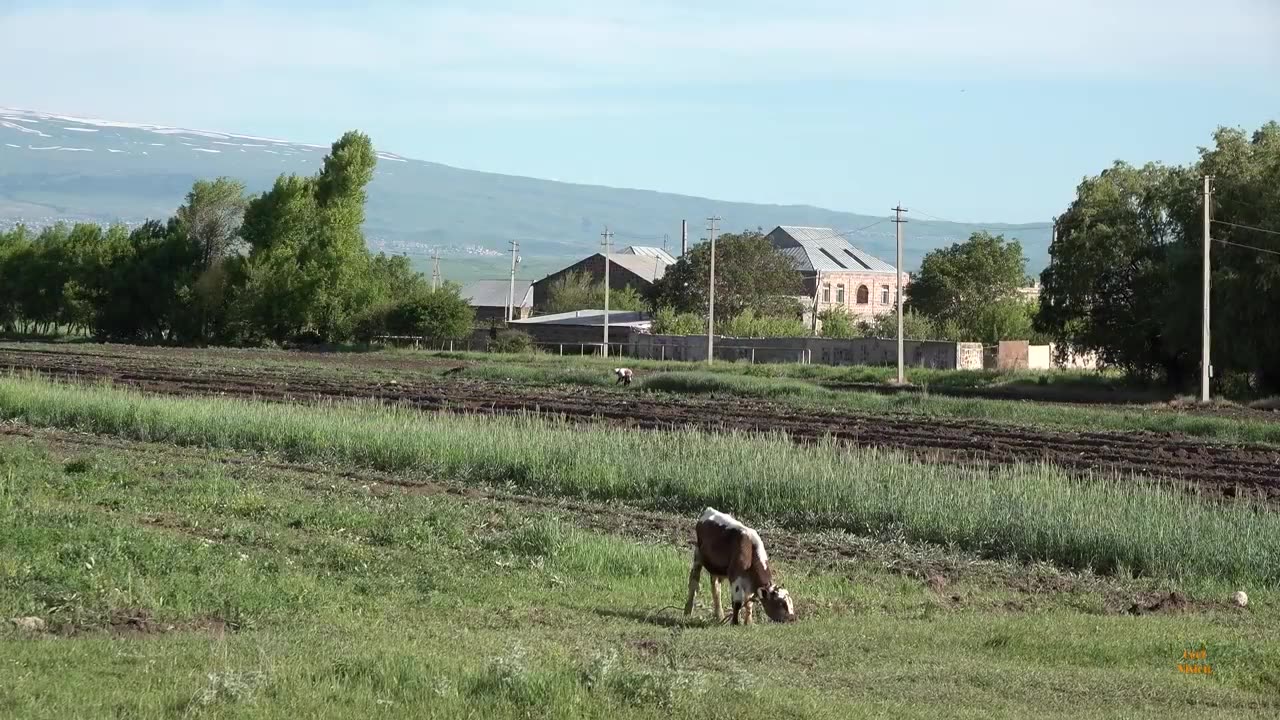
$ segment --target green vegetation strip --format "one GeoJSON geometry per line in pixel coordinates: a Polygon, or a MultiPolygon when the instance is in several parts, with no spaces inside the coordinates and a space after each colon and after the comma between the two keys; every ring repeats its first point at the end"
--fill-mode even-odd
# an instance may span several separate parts
{"type": "Polygon", "coordinates": [[[1280,583],[1280,514],[1256,504],[1214,505],[1130,480],[1079,480],[1049,466],[1017,466],[988,469],[916,462],[894,453],[846,450],[830,446],[800,448],[779,437],[759,438],[691,432],[643,433],[577,426],[530,418],[483,418],[427,416],[414,411],[367,405],[333,404],[323,409],[230,400],[152,397],[121,389],[70,386],[11,377],[0,379],[0,417],[28,423],[186,445],[272,451],[296,460],[345,462],[390,471],[417,471],[470,483],[512,487],[535,494],[627,501],[689,514],[711,504],[756,520],[802,529],[842,529],[862,534],[896,533],[910,540],[954,545],[992,557],[1046,560],[1065,566],[1102,572],[1273,586],[1280,583]]]}

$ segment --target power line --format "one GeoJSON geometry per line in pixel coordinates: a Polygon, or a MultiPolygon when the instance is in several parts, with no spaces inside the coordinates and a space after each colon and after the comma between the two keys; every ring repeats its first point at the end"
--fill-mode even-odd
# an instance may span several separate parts
{"type": "Polygon", "coordinates": [[[1280,231],[1276,231],[1257,227],[1233,223],[1217,220],[1212,220],[1213,223],[1224,225],[1236,228],[1251,230],[1264,233],[1280,236],[1280,231]]]}
{"type": "Polygon", "coordinates": [[[1269,254],[1280,256],[1280,251],[1263,248],[1240,243],[1233,242],[1216,238],[1212,238],[1213,242],[1219,243],[1269,254]]]}
{"type": "Polygon", "coordinates": [[[848,236],[856,234],[894,220],[891,218],[885,218],[860,228],[839,232],[834,232],[830,235],[816,238],[812,238],[812,240],[823,240],[832,239],[840,237],[848,239],[848,236]]]}

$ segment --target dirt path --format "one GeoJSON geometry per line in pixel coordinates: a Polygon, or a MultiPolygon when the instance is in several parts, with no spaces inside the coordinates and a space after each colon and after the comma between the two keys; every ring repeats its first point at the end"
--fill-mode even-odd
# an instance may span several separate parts
{"type": "Polygon", "coordinates": [[[193,351],[149,351],[132,356],[0,347],[0,368],[35,370],[52,377],[83,381],[103,379],[151,392],[175,395],[227,396],[295,402],[329,399],[369,399],[427,410],[494,415],[529,413],[562,416],[572,421],[603,422],[638,429],[696,428],[711,431],[782,432],[803,443],[830,437],[856,446],[898,449],[930,460],[956,462],[1045,462],[1078,471],[1106,471],[1186,481],[1211,494],[1259,496],[1280,503],[1280,450],[1269,446],[1212,444],[1184,437],[1150,433],[1068,432],[904,415],[874,416],[798,409],[781,404],[741,398],[675,397],[580,387],[533,387],[488,381],[415,378],[411,381],[367,381],[352,375],[340,376],[307,367],[236,367],[230,357],[213,362],[193,351]]]}

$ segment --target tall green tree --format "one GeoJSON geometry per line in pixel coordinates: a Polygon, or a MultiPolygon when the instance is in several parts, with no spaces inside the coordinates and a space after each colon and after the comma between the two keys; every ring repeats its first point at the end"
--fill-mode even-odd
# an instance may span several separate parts
{"type": "Polygon", "coordinates": [[[350,131],[333,144],[320,172],[313,178],[280,177],[272,189],[249,203],[241,233],[252,249],[241,276],[234,322],[246,340],[269,339],[277,342],[305,335],[332,341],[347,339],[352,334],[357,313],[377,301],[377,290],[371,272],[372,263],[362,232],[367,183],[372,179],[376,158],[369,136],[350,131]]]}
{"type": "Polygon", "coordinates": [[[1118,162],[1098,176],[1085,179],[1078,187],[1076,200],[1058,220],[1057,236],[1050,248],[1050,264],[1042,274],[1038,327],[1056,340],[1060,352],[1096,352],[1104,362],[1145,377],[1161,373],[1170,378],[1184,377],[1191,361],[1187,346],[1166,342],[1165,307],[1171,298],[1171,255],[1184,234],[1187,211],[1193,207],[1194,196],[1187,171],[1152,163],[1140,168],[1118,162]]]}
{"type": "Polygon", "coordinates": [[[984,232],[975,232],[967,241],[928,252],[922,261],[921,268],[906,289],[906,309],[917,311],[941,322],[954,321],[963,326],[973,326],[984,307],[1016,296],[1018,288],[1027,285],[1026,261],[1020,242],[984,232]]]}
{"type": "MultiPolygon", "coordinates": [[[[798,315],[800,308],[796,297],[804,293],[801,276],[790,259],[775,249],[762,232],[745,231],[737,234],[728,233],[718,236],[716,242],[715,304],[717,318],[734,318],[750,308],[756,315],[789,317],[798,315]]],[[[695,246],[666,271],[663,277],[650,288],[647,299],[652,308],[669,307],[680,313],[706,313],[708,305],[708,290],[710,275],[711,247],[708,241],[695,246]]]]}

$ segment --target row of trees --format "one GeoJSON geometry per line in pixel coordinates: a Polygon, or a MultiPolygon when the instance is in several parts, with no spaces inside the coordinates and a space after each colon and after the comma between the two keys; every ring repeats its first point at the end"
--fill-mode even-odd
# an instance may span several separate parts
{"type": "Polygon", "coordinates": [[[1120,162],[1079,184],[1075,201],[1058,220],[1057,238],[1050,249],[1051,263],[1043,273],[1038,328],[1056,339],[1063,349],[1098,353],[1103,360],[1141,377],[1161,378],[1176,386],[1190,386],[1199,375],[1203,240],[1203,176],[1213,176],[1212,225],[1212,363],[1217,381],[1244,379],[1257,391],[1280,392],[1280,338],[1273,313],[1280,308],[1280,123],[1270,122],[1252,134],[1236,129],[1218,129],[1212,147],[1200,149],[1198,162],[1185,166],[1148,165],[1137,167],[1120,162]]]}
{"type": "Polygon", "coordinates": [[[0,235],[0,331],[31,334],[78,330],[100,339],[128,342],[251,344],[292,341],[339,342],[382,334],[424,334],[442,338],[461,337],[472,331],[473,311],[452,284],[433,292],[421,274],[412,271],[407,258],[370,254],[362,233],[367,186],[372,178],[377,156],[367,135],[351,131],[334,143],[319,172],[313,176],[281,175],[270,190],[250,199],[241,183],[226,178],[196,182],[175,215],[166,221],[149,221],[131,231],[121,225],[61,224],[33,233],[22,227],[0,235]]]}

